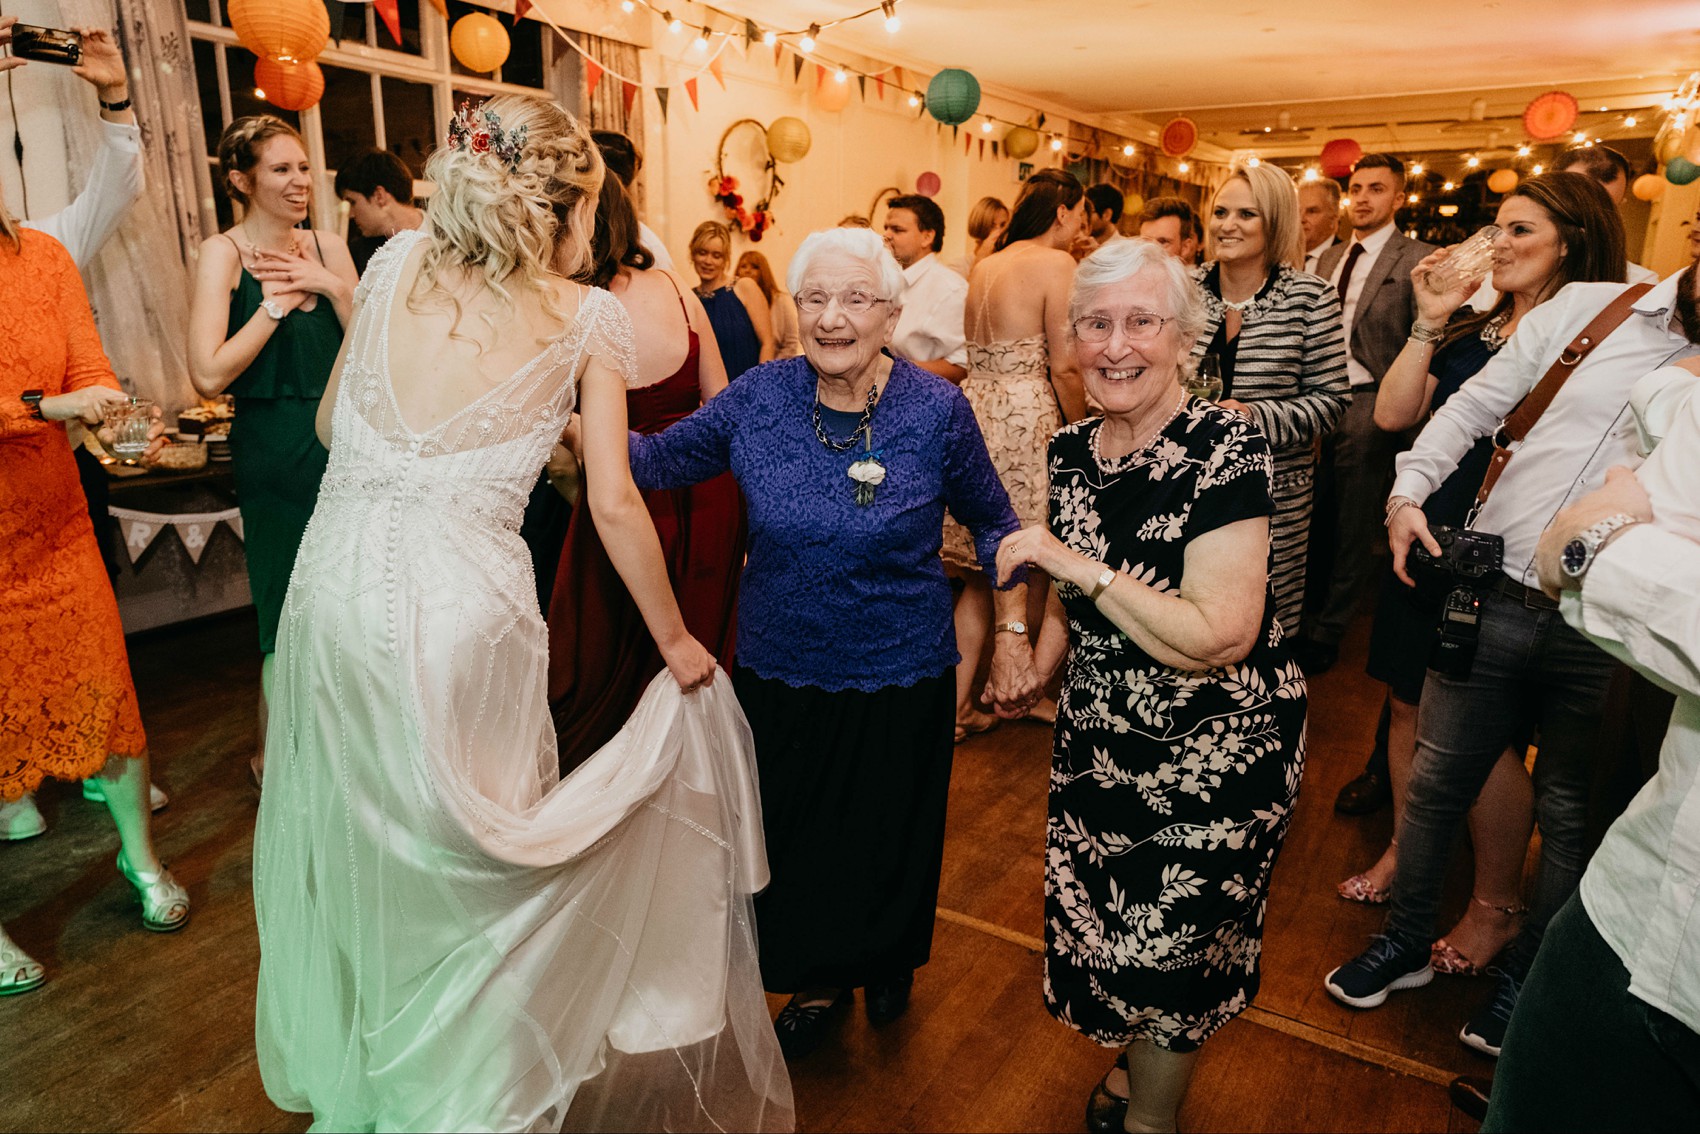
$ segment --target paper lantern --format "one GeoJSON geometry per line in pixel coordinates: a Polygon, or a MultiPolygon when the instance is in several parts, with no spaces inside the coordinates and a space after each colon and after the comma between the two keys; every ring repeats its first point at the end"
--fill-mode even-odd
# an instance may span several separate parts
{"type": "Polygon", "coordinates": [[[1654,143],[1654,152],[1658,163],[1662,165],[1681,154],[1683,136],[1682,132],[1667,128],[1661,130],[1654,143]]]}
{"type": "Polygon", "coordinates": [[[1125,217],[1137,217],[1144,211],[1145,200],[1139,192],[1129,192],[1124,197],[1123,208],[1125,217]]]}
{"type": "Polygon", "coordinates": [[[1010,129],[1005,136],[1003,141],[1005,153],[1011,158],[1022,160],[1031,156],[1038,150],[1040,138],[1037,132],[1025,126],[1018,126],[1010,129]]]}
{"type": "Polygon", "coordinates": [[[1682,157],[1678,156],[1673,158],[1666,164],[1664,174],[1666,180],[1675,185],[1687,185],[1700,178],[1700,165],[1693,163],[1682,157]]]}
{"type": "Polygon", "coordinates": [[[786,116],[777,119],[768,127],[766,136],[769,152],[776,161],[790,163],[802,160],[809,153],[812,143],[812,135],[806,123],[795,117],[786,116]]]}
{"type": "Polygon", "coordinates": [[[849,103],[853,84],[846,82],[840,82],[829,76],[826,80],[818,84],[815,89],[814,102],[816,109],[828,113],[836,113],[843,110],[849,103]]]}
{"type": "Polygon", "coordinates": [[[330,25],[328,12],[321,0],[228,0],[225,9],[231,26],[241,44],[259,58],[293,63],[310,62],[322,52],[329,39],[330,25]]]}
{"type": "Polygon", "coordinates": [[[1636,199],[1647,202],[1655,201],[1664,194],[1667,183],[1661,176],[1649,173],[1636,178],[1631,188],[1631,192],[1636,199]]]}
{"type": "Polygon", "coordinates": [[[1579,112],[1577,100],[1567,92],[1553,91],[1538,96],[1527,105],[1523,117],[1524,129],[1532,139],[1544,141],[1557,138],[1570,130],[1575,123],[1579,112]]]}
{"type": "Polygon", "coordinates": [[[508,57],[511,45],[508,32],[495,18],[481,12],[474,12],[462,17],[451,29],[451,51],[459,62],[470,71],[486,73],[499,69],[508,57]]]}
{"type": "Polygon", "coordinates": [[[1325,144],[1320,155],[1321,170],[1324,175],[1331,178],[1337,178],[1349,176],[1354,166],[1363,156],[1363,148],[1354,139],[1335,139],[1325,144]]]}
{"type": "Polygon", "coordinates": [[[927,111],[938,121],[944,124],[956,126],[970,119],[978,108],[981,97],[980,85],[973,75],[966,70],[952,68],[941,71],[933,77],[927,88],[925,103],[927,111]]]}
{"type": "Polygon", "coordinates": [[[256,60],[254,71],[255,86],[264,92],[264,98],[274,106],[291,111],[303,111],[318,103],[325,89],[325,79],[317,62],[287,63],[262,58],[256,60]]]}
{"type": "Polygon", "coordinates": [[[931,198],[937,194],[942,187],[942,180],[937,173],[928,171],[919,175],[916,182],[916,192],[920,195],[931,198]]]}
{"type": "Polygon", "coordinates": [[[1186,156],[1195,147],[1198,137],[1198,129],[1193,120],[1184,116],[1177,116],[1169,121],[1164,127],[1160,135],[1160,148],[1166,156],[1177,158],[1186,156]]]}
{"type": "Polygon", "coordinates": [[[1491,173],[1487,181],[1488,188],[1494,193],[1503,195],[1509,193],[1516,188],[1520,179],[1516,171],[1511,169],[1499,169],[1491,173]]]}
{"type": "Polygon", "coordinates": [[[1700,127],[1691,127],[1682,134],[1676,156],[1680,156],[1693,164],[1700,164],[1700,127]]]}

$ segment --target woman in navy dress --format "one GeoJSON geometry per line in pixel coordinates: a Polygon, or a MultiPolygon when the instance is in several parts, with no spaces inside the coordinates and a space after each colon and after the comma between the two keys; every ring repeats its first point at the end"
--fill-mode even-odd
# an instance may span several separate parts
{"type": "Polygon", "coordinates": [[[732,276],[730,263],[731,231],[726,225],[709,220],[698,226],[691,239],[690,250],[694,268],[700,279],[695,291],[706,310],[716,338],[728,378],[734,380],[753,367],[771,360],[776,356],[769,306],[758,285],[753,280],[732,276]]]}

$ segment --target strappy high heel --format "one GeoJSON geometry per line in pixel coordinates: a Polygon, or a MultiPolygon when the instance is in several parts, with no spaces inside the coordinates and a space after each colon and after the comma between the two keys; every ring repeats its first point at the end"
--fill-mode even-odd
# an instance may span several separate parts
{"type": "MultiPolygon", "coordinates": [[[[1445,938],[1441,938],[1431,945],[1431,966],[1436,973],[1451,975],[1474,976],[1483,974],[1493,962],[1494,956],[1479,963],[1462,953],[1445,938]]],[[[1483,908],[1494,911],[1511,918],[1519,917],[1528,912],[1528,906],[1521,904],[1502,906],[1494,905],[1472,895],[1470,901],[1483,908]]]]}
{"type": "MultiPolygon", "coordinates": [[[[1106,1073],[1094,1089],[1088,1101],[1086,1113],[1086,1127],[1093,1134],[1119,1134],[1123,1130],[1129,1099],[1115,1094],[1109,1090],[1107,1084],[1110,1073],[1106,1073]]],[[[1114,1068],[1127,1072],[1127,1057],[1125,1049],[1118,1056],[1114,1068]]]]}
{"type": "Polygon", "coordinates": [[[134,870],[121,850],[117,860],[117,869],[135,888],[142,903],[144,928],[156,932],[170,932],[182,928],[188,920],[190,907],[188,892],[163,865],[157,873],[147,873],[134,870]]]}
{"type": "Polygon", "coordinates": [[[24,993],[40,986],[46,979],[45,969],[14,943],[0,927],[0,996],[24,993]]]}

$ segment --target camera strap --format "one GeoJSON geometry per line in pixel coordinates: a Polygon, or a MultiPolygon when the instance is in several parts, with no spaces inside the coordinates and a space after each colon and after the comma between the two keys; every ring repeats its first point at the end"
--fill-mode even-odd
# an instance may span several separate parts
{"type": "Polygon", "coordinates": [[[1651,282],[1628,286],[1591,320],[1560,354],[1541,380],[1507,416],[1494,434],[1494,451],[1469,516],[1471,526],[1515,451],[1513,446],[1521,444],[1574,371],[1588,356],[1594,348],[1627,320],[1635,303],[1652,288],[1651,282]]]}

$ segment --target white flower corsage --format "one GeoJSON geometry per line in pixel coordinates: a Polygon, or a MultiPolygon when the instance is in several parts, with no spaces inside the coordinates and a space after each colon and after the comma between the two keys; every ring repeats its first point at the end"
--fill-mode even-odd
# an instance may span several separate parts
{"type": "Polygon", "coordinates": [[[866,506],[872,503],[877,486],[881,484],[886,476],[887,469],[880,460],[878,452],[871,452],[849,465],[848,475],[855,484],[855,501],[860,506],[866,506]]]}

